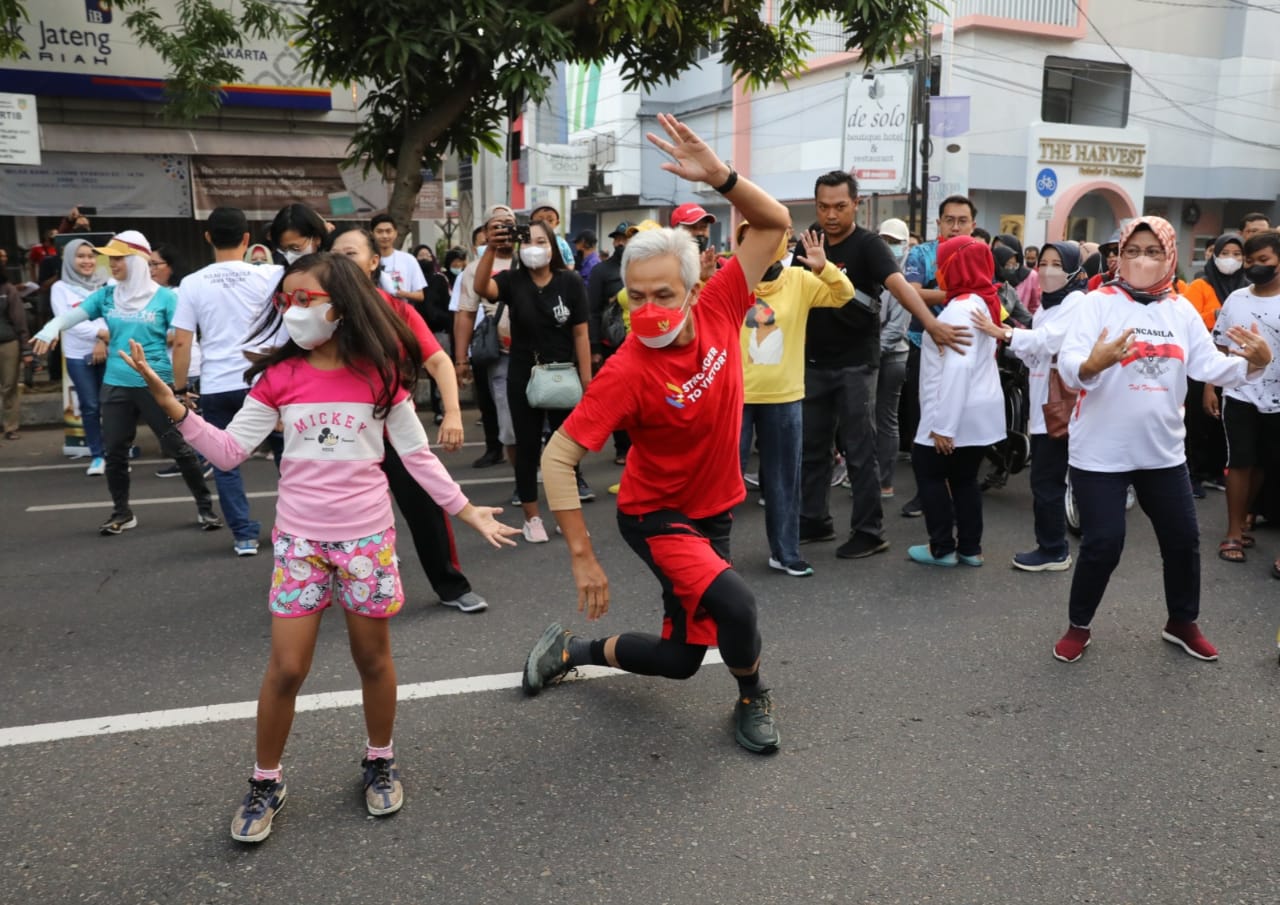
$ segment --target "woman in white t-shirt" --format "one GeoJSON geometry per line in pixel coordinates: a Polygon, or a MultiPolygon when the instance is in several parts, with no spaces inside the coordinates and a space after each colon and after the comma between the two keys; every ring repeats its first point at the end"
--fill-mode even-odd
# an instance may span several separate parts
{"type": "Polygon", "coordinates": [[[1065,663],[1080,660],[1091,641],[1091,622],[1124,549],[1126,489],[1132,484],[1142,509],[1150,519],[1159,543],[1168,620],[1160,636],[1199,660],[1217,660],[1218,652],[1199,629],[1200,581],[1199,531],[1186,460],[1183,408],[1188,378],[1230,388],[1260,377],[1272,354],[1257,329],[1234,326],[1225,333],[1235,355],[1227,356],[1217,349],[1197,310],[1174,289],[1177,264],[1175,231],[1159,216],[1131,220],[1120,233],[1117,277],[1086,296],[1073,313],[1058,359],[1059,373],[1068,387],[1082,391],[1070,423],[1069,463],[1073,494],[1079,512],[1082,534],[1069,600],[1069,628],[1054,647],[1054,656],[1065,663]]]}
{"type": "Polygon", "coordinates": [[[975,327],[990,336],[1008,342],[1010,350],[1028,367],[1031,450],[1030,481],[1033,497],[1035,549],[1015,554],[1011,562],[1015,568],[1025,571],[1062,571],[1071,567],[1071,559],[1066,532],[1066,496],[1068,461],[1068,438],[1049,436],[1043,408],[1049,397],[1050,370],[1059,351],[1076,304],[1084,298],[1087,276],[1082,268],[1079,247],[1070,241],[1045,244],[1037,264],[1041,285],[1040,306],[1034,315],[1031,329],[1015,328],[996,323],[984,314],[974,319],[975,327]]]}
{"type": "MultiPolygon", "coordinates": [[[[77,324],[64,331],[61,337],[63,358],[78,401],[86,442],[92,458],[86,474],[97,476],[105,474],[105,465],[100,416],[99,397],[105,371],[109,335],[105,320],[99,318],[77,324]]],[[[51,286],[51,308],[54,316],[67,313],[80,305],[87,296],[107,283],[108,276],[104,268],[99,267],[97,254],[92,243],[83,239],[73,239],[63,248],[61,278],[51,286]]]]}
{"type": "MultiPolygon", "coordinates": [[[[982,494],[977,478],[986,447],[1006,437],[1004,406],[995,358],[996,342],[980,332],[964,355],[949,350],[943,353],[927,333],[922,340],[919,389],[921,415],[912,453],[912,462],[930,543],[909,547],[908,557],[918,563],[950,567],[960,562],[972,566],[982,566],[982,494]]],[[[970,236],[958,236],[944,242],[938,247],[936,280],[948,298],[938,320],[959,327],[968,327],[977,313],[984,313],[995,322],[1001,321],[1001,307],[993,281],[994,263],[990,247],[970,236]]]]}

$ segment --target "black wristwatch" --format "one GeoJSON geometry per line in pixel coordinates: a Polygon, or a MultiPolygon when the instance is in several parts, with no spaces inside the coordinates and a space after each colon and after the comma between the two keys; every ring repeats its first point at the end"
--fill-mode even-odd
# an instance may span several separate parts
{"type": "Polygon", "coordinates": [[[713,187],[716,192],[723,195],[728,193],[736,186],[739,177],[735,169],[731,165],[729,168],[729,175],[723,184],[713,187]]]}

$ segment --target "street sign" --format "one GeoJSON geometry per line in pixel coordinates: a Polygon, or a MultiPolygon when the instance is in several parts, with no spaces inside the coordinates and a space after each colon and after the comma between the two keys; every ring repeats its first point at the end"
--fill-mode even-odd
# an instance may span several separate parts
{"type": "Polygon", "coordinates": [[[874,193],[894,194],[906,191],[908,181],[912,124],[911,111],[914,77],[910,70],[889,70],[877,73],[868,73],[864,78],[849,78],[846,89],[842,160],[844,167],[853,174],[863,195],[874,193]]]}
{"type": "Polygon", "coordinates": [[[1037,219],[1047,221],[1052,219],[1054,212],[1054,206],[1047,204],[1037,211],[1037,219]]]}
{"type": "Polygon", "coordinates": [[[1038,194],[1045,199],[1050,198],[1056,191],[1058,184],[1058,177],[1054,170],[1050,168],[1044,168],[1037,174],[1035,187],[1038,194]]]}
{"type": "Polygon", "coordinates": [[[39,166],[42,162],[38,128],[35,96],[28,94],[14,94],[0,93],[0,164],[39,166]]]}

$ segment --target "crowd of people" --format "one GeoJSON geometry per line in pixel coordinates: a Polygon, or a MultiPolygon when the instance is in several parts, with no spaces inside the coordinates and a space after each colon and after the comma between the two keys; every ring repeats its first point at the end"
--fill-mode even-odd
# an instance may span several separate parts
{"type": "Polygon", "coordinates": [[[237,467],[264,445],[276,459],[280,489],[271,541],[272,652],[259,699],[256,765],[231,829],[238,841],[262,841],[287,794],[280,761],[325,608],[342,607],[364,692],[366,806],[375,817],[395,812],[404,799],[392,738],[396,686],[386,620],[402,607],[392,500],[409,526],[420,562],[442,603],[470,613],[487,608],[458,563],[450,518],[465,522],[495,546],[551,541],[543,501],[568,552],[581,612],[593,622],[609,611],[610,585],[580,510],[596,496],[579,469],[586,455],[612,444],[619,533],[656,577],[663,606],[659,633],[629,631],[590,640],[553,622],[527,653],[523,690],[536,695],[588,663],[679,680],[693,676],[715,645],[737,686],[733,735],[746,750],[769,754],[781,745],[752,592],[730,559],[732,512],[755,486],[765,513],[767,567],[792,578],[813,576],[812,551],[832,542],[836,559],[860,560],[889,550],[884,523],[901,455],[908,452],[917,490],[901,514],[923,517],[925,536],[905,553],[914,564],[983,567],[983,493],[1003,486],[1017,445],[1030,465],[1033,547],[1010,556],[1013,568],[1029,572],[1072,570],[1067,629],[1051,651],[1061,662],[1079,661],[1122,548],[1131,496],[1151,520],[1160,546],[1168,617],[1160,637],[1201,661],[1219,656],[1199,627],[1200,553],[1194,498],[1213,485],[1227,489],[1228,517],[1220,558],[1243,563],[1269,468],[1280,455],[1280,236],[1260,214],[1213,242],[1202,274],[1180,280],[1174,228],[1159,216],[1136,217],[1099,248],[1063,240],[1025,249],[1015,235],[984,236],[969,198],[951,195],[938,205],[937,238],[925,243],[897,218],[863,228],[856,178],[837,170],[815,180],[813,226],[796,231],[787,208],[722,161],[686,124],[660,115],[663,135],[649,135],[672,174],[722,195],[736,210],[732,254],[709,244],[715,217],[695,203],[677,206],[667,222],[618,223],[605,250],[591,230],[565,241],[554,208],[536,208],[526,224],[505,204],[488,209],[468,248],[402,250],[395,220],[381,214],[362,227],[334,227],[301,203],[282,208],[256,245],[243,211],[219,207],[204,224],[214,262],[188,275],[166,249],[131,229],[98,246],[74,238],[63,246],[49,320],[34,333],[13,313],[0,318],[0,368],[60,343],[79,402],[94,475],[105,474],[113,506],[102,535],[135,529],[127,461],[139,419],[148,425],[192,493],[201,529],[229,527],[236,556],[256,556],[261,538],[237,467]],[[462,447],[460,386],[473,384],[486,443],[474,467],[512,466],[521,525],[502,525],[496,509],[472,505],[433,453],[415,409],[420,374],[427,376],[440,449],[462,447]],[[837,532],[830,506],[834,487],[851,495],[849,527],[837,532]],[[1077,510],[1081,539],[1073,559],[1067,528],[1067,507],[1077,510]],[[213,474],[222,515],[213,512],[208,474],[213,474]]]}

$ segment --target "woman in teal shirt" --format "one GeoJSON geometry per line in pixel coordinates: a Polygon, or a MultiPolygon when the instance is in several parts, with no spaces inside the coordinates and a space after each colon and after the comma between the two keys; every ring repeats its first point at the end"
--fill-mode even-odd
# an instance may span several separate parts
{"type": "Polygon", "coordinates": [[[138,525],[129,503],[130,484],[128,458],[140,416],[156,436],[165,455],[175,460],[198,507],[197,524],[206,531],[223,527],[212,507],[211,496],[195,453],[153,399],[140,376],[120,358],[118,351],[128,351],[130,339],[139,342],[163,379],[172,382],[172,373],[166,351],[166,340],[178,299],[172,289],[159,286],[149,277],[150,242],[139,232],[130,230],[118,234],[104,247],[94,249],[109,258],[111,273],[116,282],[91,293],[80,306],[50,321],[36,336],[37,355],[54,345],[63,330],[85,320],[104,317],[111,334],[100,405],[107,484],[113,499],[113,513],[98,529],[104,535],[117,535],[138,525]]]}

